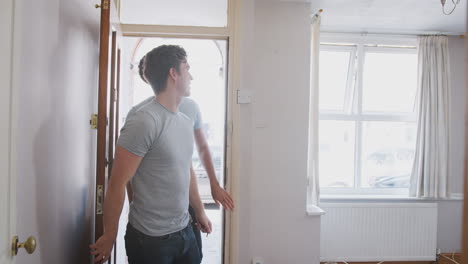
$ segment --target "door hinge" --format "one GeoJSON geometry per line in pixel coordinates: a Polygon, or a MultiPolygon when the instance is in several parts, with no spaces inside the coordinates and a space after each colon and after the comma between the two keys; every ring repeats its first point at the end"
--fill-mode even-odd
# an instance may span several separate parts
{"type": "Polygon", "coordinates": [[[103,185],[99,185],[97,186],[96,209],[96,214],[98,215],[102,215],[103,213],[103,206],[104,190],[103,185]]]}
{"type": "Polygon", "coordinates": [[[91,117],[90,121],[90,125],[92,129],[97,129],[98,119],[98,115],[96,114],[92,114],[91,117]]]}

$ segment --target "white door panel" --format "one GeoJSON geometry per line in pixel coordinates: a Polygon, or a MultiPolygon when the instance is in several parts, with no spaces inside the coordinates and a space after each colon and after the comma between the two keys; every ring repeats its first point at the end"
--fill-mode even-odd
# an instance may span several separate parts
{"type": "Polygon", "coordinates": [[[11,115],[10,110],[11,83],[12,39],[13,25],[12,21],[13,15],[13,0],[0,1],[0,34],[3,38],[0,42],[0,123],[0,213],[0,264],[7,264],[13,263],[10,250],[12,234],[12,221],[15,218],[11,215],[14,195],[10,190],[11,175],[10,158],[11,145],[10,130],[10,119],[11,115]]]}

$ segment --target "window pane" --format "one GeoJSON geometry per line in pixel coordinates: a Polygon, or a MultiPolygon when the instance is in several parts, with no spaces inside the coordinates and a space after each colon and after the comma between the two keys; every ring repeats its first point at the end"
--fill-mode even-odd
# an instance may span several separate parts
{"type": "Polygon", "coordinates": [[[227,20],[228,8],[227,0],[173,0],[169,1],[163,0],[154,0],[150,1],[144,0],[122,0],[120,14],[121,22],[125,24],[167,25],[182,26],[227,27],[227,20]]]}
{"type": "Polygon", "coordinates": [[[362,108],[364,112],[390,112],[409,113],[413,112],[414,103],[417,89],[417,54],[380,53],[366,52],[364,61],[363,84],[363,103],[362,108]]]}
{"type": "Polygon", "coordinates": [[[321,187],[335,187],[339,188],[348,187],[353,187],[354,185],[355,132],[355,125],[354,121],[341,121],[321,120],[319,124],[319,167],[320,183],[321,187]]]}
{"type": "Polygon", "coordinates": [[[393,122],[369,121],[371,122],[363,122],[362,141],[362,168],[361,187],[388,188],[409,188],[409,181],[413,165],[415,150],[417,127],[415,123],[393,122]]]}
{"type": "Polygon", "coordinates": [[[320,51],[319,80],[319,106],[320,110],[335,110],[343,111],[344,107],[345,96],[348,72],[350,55],[350,52],[344,51],[320,51]]]}

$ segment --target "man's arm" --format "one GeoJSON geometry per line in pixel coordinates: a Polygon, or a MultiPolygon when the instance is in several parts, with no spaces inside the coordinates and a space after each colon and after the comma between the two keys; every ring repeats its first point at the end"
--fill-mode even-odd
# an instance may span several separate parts
{"type": "Polygon", "coordinates": [[[103,263],[108,260],[117,235],[119,219],[122,209],[124,201],[126,184],[134,175],[142,159],[142,157],[136,155],[119,146],[116,146],[114,165],[111,174],[104,203],[104,233],[96,242],[96,243],[90,246],[91,250],[91,254],[95,256],[95,263],[103,263]]]}
{"type": "Polygon", "coordinates": [[[208,144],[205,137],[202,128],[194,130],[195,140],[200,159],[208,175],[210,182],[212,196],[214,200],[218,205],[221,204],[227,209],[232,210],[234,209],[234,204],[233,200],[229,194],[220,186],[216,176],[208,144]]]}
{"type": "Polygon", "coordinates": [[[199,193],[195,173],[192,167],[190,169],[190,179],[189,200],[190,204],[193,209],[194,209],[198,228],[203,232],[206,233],[211,233],[212,227],[211,223],[207,216],[206,215],[203,203],[202,202],[199,193]]]}
{"type": "Polygon", "coordinates": [[[129,203],[131,203],[133,199],[133,189],[130,181],[129,181],[126,186],[127,194],[129,203]]]}

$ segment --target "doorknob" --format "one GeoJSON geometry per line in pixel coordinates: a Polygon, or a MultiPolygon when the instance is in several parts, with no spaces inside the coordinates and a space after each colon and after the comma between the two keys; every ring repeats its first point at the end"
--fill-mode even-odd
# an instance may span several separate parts
{"type": "Polygon", "coordinates": [[[28,252],[27,253],[31,254],[35,251],[36,247],[36,241],[35,237],[31,236],[23,243],[19,243],[19,241],[18,236],[14,236],[12,240],[12,245],[11,250],[12,256],[16,256],[19,248],[26,248],[24,249],[28,252]]]}

